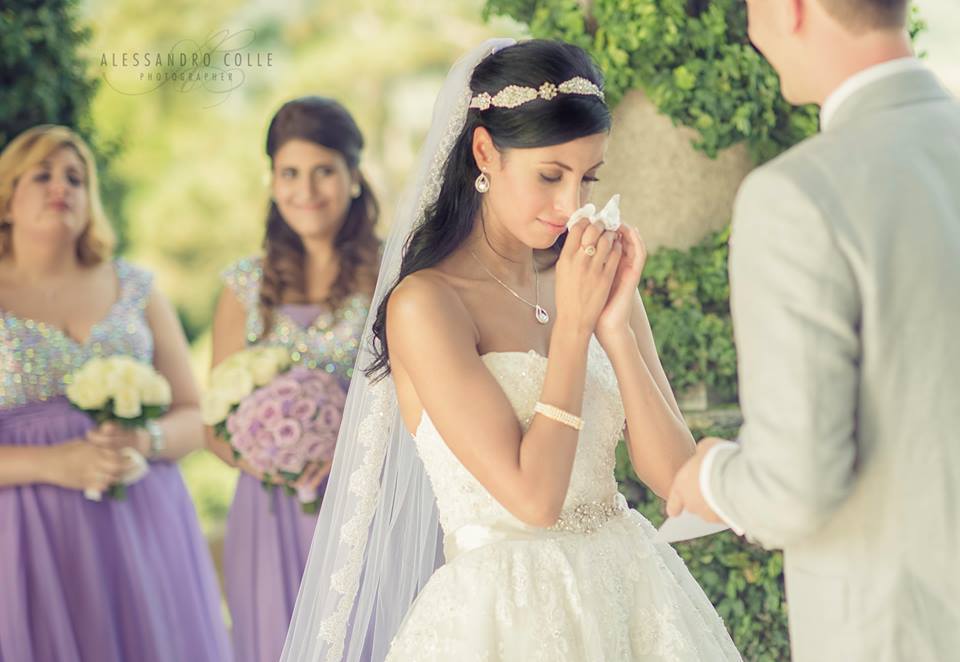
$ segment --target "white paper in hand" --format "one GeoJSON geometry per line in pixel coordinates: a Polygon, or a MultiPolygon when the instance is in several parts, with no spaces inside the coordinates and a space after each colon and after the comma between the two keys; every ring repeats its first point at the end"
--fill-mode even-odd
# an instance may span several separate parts
{"type": "Polygon", "coordinates": [[[668,518],[660,528],[654,539],[659,542],[674,543],[714,534],[730,528],[726,524],[708,522],[696,515],[685,511],[676,517],[668,518]]]}
{"type": "Polygon", "coordinates": [[[598,213],[595,206],[591,202],[574,212],[566,224],[568,229],[581,219],[586,218],[592,222],[599,221],[603,223],[606,230],[613,231],[619,228],[621,223],[619,206],[620,194],[614,194],[602,210],[598,213]]]}

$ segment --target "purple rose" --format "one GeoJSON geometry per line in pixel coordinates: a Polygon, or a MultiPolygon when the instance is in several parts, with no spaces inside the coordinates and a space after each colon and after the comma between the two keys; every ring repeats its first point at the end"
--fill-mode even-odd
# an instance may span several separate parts
{"type": "Polygon", "coordinates": [[[280,419],[282,419],[282,411],[279,403],[269,400],[264,402],[257,408],[255,416],[260,423],[266,428],[270,428],[280,419]]]}
{"type": "Polygon", "coordinates": [[[251,428],[252,425],[256,420],[251,409],[244,412],[238,409],[227,417],[226,425],[228,432],[232,435],[238,434],[251,428]]]}
{"type": "Polygon", "coordinates": [[[283,471],[298,474],[302,472],[306,463],[306,459],[299,453],[292,449],[285,449],[279,453],[275,459],[276,469],[283,471]]]}
{"type": "Polygon", "coordinates": [[[329,430],[338,431],[342,416],[342,410],[330,404],[324,404],[319,409],[314,425],[319,428],[324,428],[329,430]]]}
{"type": "Polygon", "coordinates": [[[236,413],[245,414],[251,412],[256,406],[255,398],[251,395],[249,395],[241,400],[237,406],[236,413]]]}
{"type": "Polygon", "coordinates": [[[305,383],[302,390],[305,397],[316,400],[326,399],[326,387],[321,383],[313,381],[305,383]]]}
{"type": "Polygon", "coordinates": [[[273,437],[278,447],[287,449],[295,445],[300,439],[302,432],[302,428],[299,422],[293,419],[288,418],[283,420],[273,431],[273,437]]]}
{"type": "Polygon", "coordinates": [[[317,431],[313,430],[305,434],[302,441],[304,446],[304,455],[311,461],[329,461],[333,456],[337,440],[337,436],[330,431],[317,431]]]}
{"type": "Polygon", "coordinates": [[[269,386],[270,392],[273,396],[282,399],[291,398],[299,394],[300,389],[299,382],[284,375],[275,379],[269,386]]]}
{"type": "Polygon", "coordinates": [[[290,412],[293,406],[297,399],[293,397],[283,399],[280,403],[280,407],[284,418],[291,417],[290,412]]]}
{"type": "Polygon", "coordinates": [[[254,435],[242,431],[237,434],[232,435],[230,440],[231,446],[237,450],[242,455],[248,453],[256,447],[256,441],[254,435]]]}
{"type": "Polygon", "coordinates": [[[336,404],[344,402],[346,395],[338,377],[332,374],[317,370],[311,380],[303,385],[304,390],[319,396],[324,400],[336,404]]]}
{"type": "Polygon", "coordinates": [[[237,435],[243,428],[240,416],[235,413],[228,416],[226,420],[226,428],[231,436],[237,435]]]}
{"type": "Polygon", "coordinates": [[[313,371],[303,366],[296,366],[286,373],[286,376],[291,378],[300,383],[303,383],[311,378],[313,371]]]}
{"type": "Polygon", "coordinates": [[[256,469],[262,472],[271,472],[274,467],[273,459],[271,455],[262,450],[258,450],[245,456],[246,461],[256,469]]]}
{"type": "Polygon", "coordinates": [[[307,398],[298,398],[292,405],[288,413],[288,416],[302,422],[310,421],[316,413],[317,407],[315,402],[307,398]]]}
{"type": "Polygon", "coordinates": [[[269,454],[275,452],[275,442],[273,433],[269,430],[265,429],[261,429],[254,438],[255,440],[255,447],[264,452],[269,454]]]}
{"type": "Polygon", "coordinates": [[[327,393],[329,403],[342,411],[345,405],[347,394],[337,381],[330,388],[327,393]]]}

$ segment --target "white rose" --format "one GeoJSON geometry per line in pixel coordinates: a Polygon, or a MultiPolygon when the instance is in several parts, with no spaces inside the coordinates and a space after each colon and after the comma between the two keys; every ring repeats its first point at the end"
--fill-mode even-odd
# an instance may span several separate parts
{"type": "Polygon", "coordinates": [[[131,419],[138,417],[142,411],[139,394],[136,390],[131,389],[118,392],[114,395],[113,410],[115,415],[120,418],[131,419]]]}
{"type": "Polygon", "coordinates": [[[149,380],[145,380],[145,383],[141,385],[141,391],[142,400],[145,405],[158,406],[165,406],[169,405],[172,399],[171,389],[169,383],[163,376],[156,373],[152,373],[149,380]]]}
{"type": "Polygon", "coordinates": [[[227,371],[228,367],[225,363],[221,363],[212,369],[208,378],[208,384],[212,388],[224,382],[223,377],[224,372],[227,371]]]}
{"type": "Polygon", "coordinates": [[[210,374],[210,384],[213,385],[223,384],[229,381],[231,375],[235,375],[237,370],[249,371],[249,366],[251,359],[251,353],[248,349],[229,356],[215,367],[212,370],[210,374]]]}
{"type": "Polygon", "coordinates": [[[271,356],[272,360],[276,363],[278,371],[286,369],[291,364],[291,358],[288,350],[282,347],[270,347],[265,350],[271,356]]]}
{"type": "Polygon", "coordinates": [[[105,389],[108,385],[115,371],[115,366],[104,360],[92,360],[86,364],[81,372],[83,378],[95,379],[103,383],[105,389]]]}
{"type": "Polygon", "coordinates": [[[69,384],[66,389],[66,395],[71,402],[82,409],[89,410],[94,410],[104,408],[109,397],[105,388],[102,382],[90,379],[78,379],[69,384]]]}
{"type": "Polygon", "coordinates": [[[109,394],[116,399],[123,394],[128,398],[133,394],[139,394],[139,387],[140,381],[137,367],[126,362],[113,361],[108,367],[104,380],[109,394]]]}
{"type": "Polygon", "coordinates": [[[102,365],[101,369],[109,373],[128,373],[137,370],[139,363],[128,356],[122,355],[112,355],[102,360],[102,365]]]}
{"type": "Polygon", "coordinates": [[[250,371],[256,386],[262,386],[270,382],[276,375],[278,371],[278,365],[275,357],[263,353],[262,355],[255,357],[250,366],[250,371]]]}
{"type": "Polygon", "coordinates": [[[223,372],[220,379],[214,385],[213,389],[219,393],[231,404],[238,403],[254,390],[254,381],[249,371],[239,368],[232,368],[231,370],[223,372]]]}
{"type": "Polygon", "coordinates": [[[71,375],[71,380],[77,384],[83,384],[100,381],[102,380],[105,371],[102,361],[94,359],[84,364],[80,369],[71,375]]]}
{"type": "Polygon", "coordinates": [[[203,423],[206,425],[213,426],[225,420],[229,414],[231,403],[224,398],[221,393],[214,391],[208,391],[203,396],[201,400],[201,408],[203,423]]]}
{"type": "Polygon", "coordinates": [[[244,350],[230,355],[221,365],[228,369],[231,368],[247,368],[255,355],[255,352],[251,350],[244,350]]]}
{"type": "Polygon", "coordinates": [[[158,373],[156,371],[152,365],[146,363],[136,362],[133,368],[142,387],[154,380],[158,373]]]}

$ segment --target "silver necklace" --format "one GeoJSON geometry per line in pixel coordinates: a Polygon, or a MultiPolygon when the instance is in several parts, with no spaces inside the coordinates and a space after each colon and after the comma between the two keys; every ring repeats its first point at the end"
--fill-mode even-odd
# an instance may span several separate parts
{"type": "Polygon", "coordinates": [[[536,268],[535,261],[533,266],[536,280],[536,303],[531,303],[507,285],[488,269],[472,249],[468,249],[470,253],[485,271],[498,283],[515,297],[524,303],[534,308],[534,314],[537,321],[542,324],[547,324],[550,318],[546,310],[539,304],[539,273],[536,268]]]}

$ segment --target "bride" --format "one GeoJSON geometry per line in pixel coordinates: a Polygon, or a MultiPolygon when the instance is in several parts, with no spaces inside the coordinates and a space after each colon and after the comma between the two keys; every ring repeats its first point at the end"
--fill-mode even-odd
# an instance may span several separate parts
{"type": "Polygon", "coordinates": [[[353,379],[328,491],[283,656],[283,660],[346,660],[659,661],[740,660],[716,612],[671,547],[653,541],[654,528],[619,495],[614,477],[615,447],[624,436],[636,474],[661,497],[695,447],[659,361],[637,287],[646,255],[639,233],[625,225],[614,231],[583,219],[567,230],[566,221],[585,200],[602,164],[611,122],[598,71],[581,48],[557,42],[496,40],[465,56],[452,70],[438,101],[419,174],[394,223],[359,361],[367,362],[353,379]]]}

